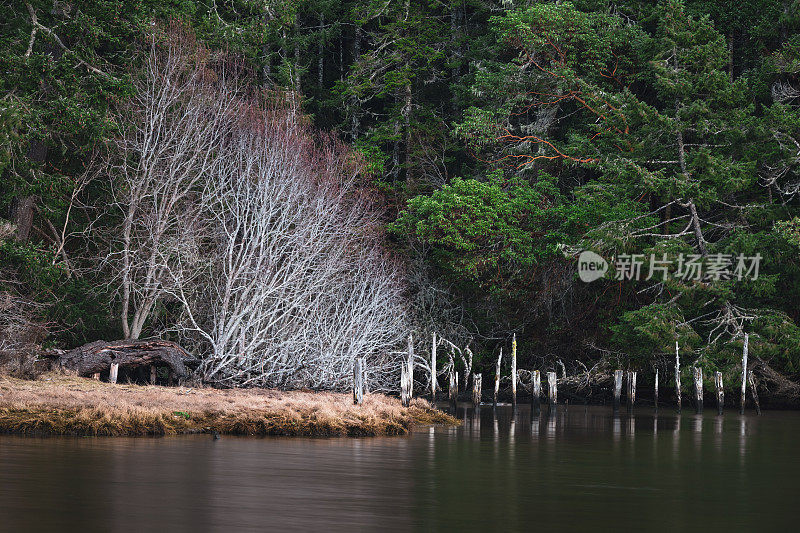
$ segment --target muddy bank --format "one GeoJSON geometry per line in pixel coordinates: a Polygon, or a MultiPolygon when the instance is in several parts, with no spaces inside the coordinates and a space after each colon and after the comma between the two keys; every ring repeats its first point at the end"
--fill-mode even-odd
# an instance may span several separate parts
{"type": "Polygon", "coordinates": [[[378,394],[366,394],[362,406],[353,405],[351,395],[339,393],[246,389],[220,390],[214,389],[113,384],[52,373],[33,381],[0,376],[0,432],[31,435],[122,436],[168,435],[194,433],[210,433],[263,436],[272,435],[295,436],[373,436],[406,434],[419,424],[458,424],[456,420],[444,413],[431,408],[425,400],[415,399],[410,408],[402,408],[398,399],[378,394]]]}

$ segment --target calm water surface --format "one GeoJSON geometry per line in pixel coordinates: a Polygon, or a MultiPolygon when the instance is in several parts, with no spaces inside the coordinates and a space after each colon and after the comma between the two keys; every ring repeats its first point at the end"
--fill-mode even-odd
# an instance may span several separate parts
{"type": "Polygon", "coordinates": [[[800,412],[766,412],[760,417],[728,412],[721,418],[708,410],[704,417],[662,409],[656,418],[651,409],[639,408],[634,416],[614,417],[608,408],[572,406],[532,421],[526,406],[513,416],[509,407],[499,406],[495,417],[490,405],[476,413],[462,406],[457,415],[465,421],[460,428],[420,428],[410,437],[355,439],[264,439],[225,437],[216,441],[207,436],[126,439],[106,438],[28,438],[0,436],[0,531],[420,531],[436,530],[487,531],[796,531],[800,510],[800,412]]]}

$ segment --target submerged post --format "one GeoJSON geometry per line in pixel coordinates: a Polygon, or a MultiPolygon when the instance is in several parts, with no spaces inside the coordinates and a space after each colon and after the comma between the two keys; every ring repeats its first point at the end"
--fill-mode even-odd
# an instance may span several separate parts
{"type": "Polygon", "coordinates": [[[430,370],[431,394],[431,402],[436,402],[437,382],[437,372],[436,368],[437,360],[437,339],[436,332],[433,332],[432,339],[431,353],[430,370]]]}
{"type": "Polygon", "coordinates": [[[677,408],[678,412],[681,412],[681,390],[680,369],[679,348],[678,341],[676,341],[675,346],[675,381],[677,400],[677,408]]]}
{"type": "Polygon", "coordinates": [[[627,376],[627,394],[628,410],[632,411],[634,407],[636,395],[636,389],[637,371],[628,371],[627,376]]]}
{"type": "Polygon", "coordinates": [[[742,362],[742,370],[741,393],[740,414],[744,414],[746,402],[746,394],[747,376],[748,372],[747,368],[748,360],[748,354],[749,334],[745,333],[744,340],[742,362]]]}
{"type": "Polygon", "coordinates": [[[364,358],[360,357],[356,357],[354,361],[353,376],[353,399],[354,405],[360,405],[363,403],[364,383],[364,358]]]}
{"type": "Polygon", "coordinates": [[[532,389],[531,404],[532,414],[538,414],[540,409],[541,389],[541,378],[539,369],[532,372],[532,389]]]}
{"type": "Polygon", "coordinates": [[[703,410],[703,376],[702,369],[695,366],[693,369],[694,386],[695,390],[696,408],[696,413],[701,414],[703,410]]]}
{"type": "Polygon", "coordinates": [[[557,401],[557,378],[556,373],[551,371],[547,373],[548,383],[548,392],[549,402],[551,406],[556,406],[558,402],[557,401]]]}
{"type": "Polygon", "coordinates": [[[748,380],[750,385],[751,393],[753,397],[758,415],[760,416],[761,414],[760,404],[757,392],[757,389],[754,377],[754,374],[752,370],[748,370],[748,380]]]}
{"type": "Polygon", "coordinates": [[[512,368],[511,372],[512,382],[512,406],[516,409],[517,399],[517,356],[516,358],[517,349],[516,334],[514,333],[512,341],[512,368]]]}
{"type": "Polygon", "coordinates": [[[654,405],[656,410],[658,410],[659,383],[659,370],[657,367],[655,371],[654,386],[654,405]]]}
{"type": "Polygon", "coordinates": [[[718,414],[721,415],[723,414],[724,404],[724,396],[723,379],[722,372],[716,370],[715,375],[715,384],[717,396],[718,414]]]}
{"type": "Polygon", "coordinates": [[[454,410],[457,405],[458,387],[458,374],[451,368],[449,372],[449,391],[448,389],[449,400],[454,410]]]}
{"type": "Polygon", "coordinates": [[[623,371],[621,370],[614,370],[614,379],[613,402],[613,408],[614,412],[618,411],[620,406],[621,390],[622,389],[623,371]]]}
{"type": "Polygon", "coordinates": [[[117,383],[118,375],[119,364],[117,363],[111,363],[110,367],[109,378],[109,382],[113,384],[117,383]]]}
{"type": "Polygon", "coordinates": [[[472,399],[473,407],[478,408],[481,402],[482,386],[482,373],[473,374],[473,384],[472,399]]]}

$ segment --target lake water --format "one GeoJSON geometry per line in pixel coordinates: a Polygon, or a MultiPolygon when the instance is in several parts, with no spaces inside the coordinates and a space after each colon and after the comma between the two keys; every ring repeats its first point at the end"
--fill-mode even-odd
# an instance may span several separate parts
{"type": "Polygon", "coordinates": [[[196,436],[160,438],[25,438],[0,435],[0,531],[426,531],[433,530],[490,531],[796,531],[800,510],[800,412],[766,412],[761,416],[728,412],[721,418],[709,410],[703,417],[661,409],[657,417],[647,408],[616,417],[605,407],[563,406],[532,421],[526,405],[513,416],[510,407],[498,406],[496,417],[490,405],[476,413],[462,406],[457,414],[465,423],[459,428],[420,428],[410,437],[343,439],[252,438],[196,436]]]}

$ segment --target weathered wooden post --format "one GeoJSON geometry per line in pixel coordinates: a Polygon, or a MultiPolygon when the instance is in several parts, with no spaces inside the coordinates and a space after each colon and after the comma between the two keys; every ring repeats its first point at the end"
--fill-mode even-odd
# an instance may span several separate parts
{"type": "Polygon", "coordinates": [[[413,396],[413,379],[414,359],[413,338],[411,334],[408,335],[408,354],[405,373],[406,377],[406,389],[407,387],[405,406],[408,406],[413,396]]]}
{"type": "Polygon", "coordinates": [[[512,367],[511,371],[512,385],[512,405],[515,410],[517,401],[517,356],[516,358],[517,349],[516,334],[514,333],[512,341],[512,367]]]}
{"type": "Polygon", "coordinates": [[[532,389],[531,404],[532,414],[539,415],[541,396],[541,378],[539,369],[532,372],[532,389]]]}
{"type": "Polygon", "coordinates": [[[109,382],[113,384],[117,383],[118,375],[119,364],[117,363],[111,363],[110,366],[109,378],[109,382]]]}
{"type": "Polygon", "coordinates": [[[654,402],[655,410],[657,411],[658,409],[659,385],[659,369],[657,368],[655,369],[654,388],[654,402]]]}
{"type": "Polygon", "coordinates": [[[401,366],[401,375],[400,379],[401,393],[401,405],[404,407],[408,407],[410,403],[410,400],[408,396],[408,388],[407,384],[408,380],[407,371],[407,367],[404,362],[401,366]]]}
{"type": "Polygon", "coordinates": [[[675,346],[675,381],[677,400],[677,411],[681,413],[681,388],[680,369],[679,348],[678,341],[676,341],[675,346]]]}
{"type": "Polygon", "coordinates": [[[628,371],[627,376],[627,402],[628,410],[632,411],[634,407],[636,395],[636,389],[637,371],[628,371]]]}
{"type": "Polygon", "coordinates": [[[457,406],[458,388],[458,373],[451,368],[449,372],[449,388],[448,390],[449,400],[454,410],[457,406]]]}
{"type": "Polygon", "coordinates": [[[747,371],[748,357],[749,334],[745,333],[744,340],[742,362],[742,370],[741,393],[740,414],[744,414],[746,402],[746,390],[748,370],[747,371]]]}
{"type": "Polygon", "coordinates": [[[356,357],[354,361],[353,376],[353,397],[354,405],[360,405],[363,403],[364,385],[364,358],[360,357],[356,357]]]}
{"type": "Polygon", "coordinates": [[[696,410],[697,414],[701,414],[703,410],[703,376],[702,369],[695,366],[693,369],[694,386],[695,390],[696,410]]]}
{"type": "Polygon", "coordinates": [[[547,373],[548,383],[548,390],[549,402],[552,407],[557,406],[557,377],[556,372],[551,371],[547,373]]]}
{"type": "Polygon", "coordinates": [[[436,367],[437,361],[437,339],[436,332],[433,332],[432,339],[431,353],[430,370],[431,394],[431,401],[432,403],[436,401],[437,383],[437,371],[436,367]]]}
{"type": "Polygon", "coordinates": [[[151,385],[155,385],[156,384],[157,376],[157,369],[155,365],[150,365],[150,374],[149,381],[151,385]]]}
{"type": "Polygon", "coordinates": [[[479,408],[481,402],[482,386],[482,373],[473,374],[473,381],[472,402],[474,408],[479,408]]]}
{"type": "Polygon", "coordinates": [[[500,378],[502,355],[502,346],[501,346],[499,355],[496,364],[495,374],[494,381],[493,406],[497,406],[498,397],[500,382],[500,378]]]}
{"type": "Polygon", "coordinates": [[[723,379],[722,372],[716,370],[715,375],[715,384],[717,396],[718,412],[719,416],[723,414],[724,404],[724,396],[723,379]]]}
{"type": "Polygon", "coordinates": [[[618,411],[620,406],[621,390],[622,389],[623,371],[621,370],[614,370],[614,380],[613,403],[613,408],[614,412],[618,411]]]}
{"type": "Polygon", "coordinates": [[[753,371],[749,369],[748,374],[748,380],[750,385],[751,393],[753,397],[758,415],[760,416],[761,414],[760,404],[759,400],[753,371]]]}

